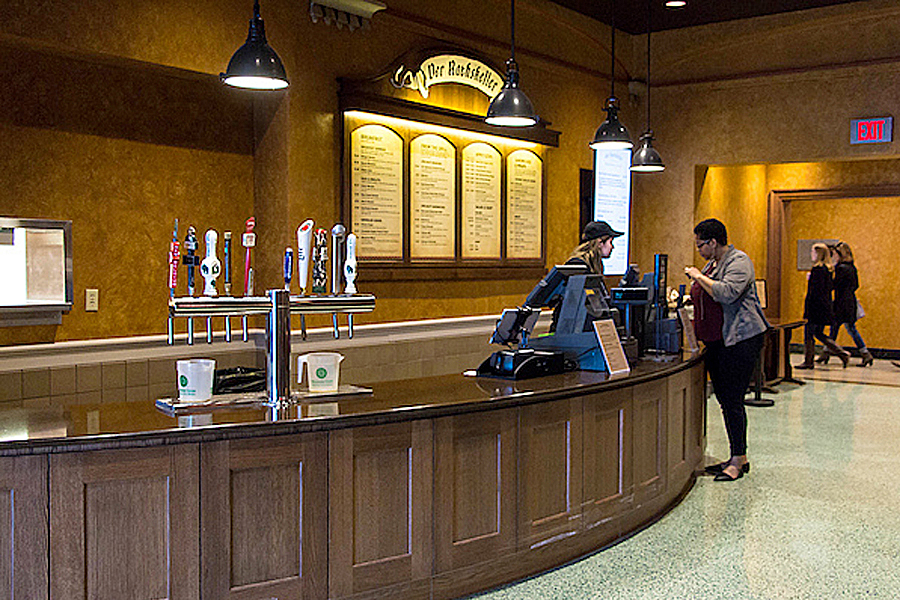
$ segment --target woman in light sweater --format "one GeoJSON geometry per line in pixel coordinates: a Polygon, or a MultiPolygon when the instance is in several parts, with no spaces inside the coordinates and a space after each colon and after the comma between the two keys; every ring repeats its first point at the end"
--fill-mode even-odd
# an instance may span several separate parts
{"type": "Polygon", "coordinates": [[[731,457],[725,462],[708,466],[706,470],[715,475],[715,481],[735,481],[750,471],[747,456],[747,422],[744,398],[763,344],[765,332],[769,327],[755,290],[755,271],[751,260],[746,254],[728,243],[725,225],[716,219],[707,219],[697,224],[694,230],[696,247],[701,256],[709,262],[702,271],[694,266],[685,267],[685,274],[723,309],[722,339],[705,343],[705,362],[722,412],[729,441],[731,457]]]}

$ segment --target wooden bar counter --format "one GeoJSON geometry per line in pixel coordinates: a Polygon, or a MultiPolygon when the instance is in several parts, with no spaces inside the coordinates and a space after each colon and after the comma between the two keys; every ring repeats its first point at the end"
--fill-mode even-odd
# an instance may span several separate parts
{"type": "Polygon", "coordinates": [[[373,395],[342,400],[326,407],[337,415],[309,417],[311,405],[294,406],[279,413],[257,408],[213,412],[211,425],[184,428],[149,402],[114,402],[55,409],[0,409],[0,556],[0,599],[194,599],[455,598],[529,576],[609,545],[652,522],[690,489],[705,446],[705,379],[701,360],[639,363],[629,377],[610,380],[602,373],[579,372],[519,382],[454,375],[373,384],[373,395]]]}

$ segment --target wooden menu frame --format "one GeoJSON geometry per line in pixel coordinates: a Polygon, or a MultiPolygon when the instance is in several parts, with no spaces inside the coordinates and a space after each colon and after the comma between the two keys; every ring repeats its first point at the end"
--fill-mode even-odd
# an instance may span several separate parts
{"type": "Polygon", "coordinates": [[[544,169],[547,148],[558,146],[558,133],[541,127],[527,128],[530,132],[512,131],[487,125],[474,115],[422,105],[398,99],[357,94],[341,94],[340,126],[343,146],[341,171],[342,185],[341,220],[346,223],[352,223],[352,177],[350,161],[352,131],[371,122],[388,126],[403,138],[403,255],[396,259],[358,258],[365,268],[367,280],[374,281],[502,279],[533,279],[543,276],[546,259],[547,177],[544,169]],[[411,254],[411,231],[410,146],[414,138],[431,132],[449,140],[455,147],[455,253],[451,259],[414,259],[411,254]],[[485,139],[471,140],[473,134],[488,134],[496,143],[487,142],[499,151],[501,158],[500,189],[500,256],[496,258],[463,258],[463,150],[470,144],[485,139]],[[508,258],[506,249],[507,161],[510,154],[525,147],[525,141],[541,161],[541,195],[540,256],[525,258],[508,258]],[[366,115],[373,115],[371,121],[367,120],[366,115]],[[402,122],[409,122],[405,130],[402,122]]]}

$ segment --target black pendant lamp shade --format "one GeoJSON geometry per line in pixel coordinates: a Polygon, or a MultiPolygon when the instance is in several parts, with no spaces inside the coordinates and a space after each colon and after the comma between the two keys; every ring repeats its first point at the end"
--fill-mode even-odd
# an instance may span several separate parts
{"type": "Polygon", "coordinates": [[[518,68],[515,58],[515,0],[511,0],[511,57],[506,63],[507,70],[505,82],[499,94],[491,101],[484,121],[490,125],[510,127],[525,127],[535,125],[538,120],[531,102],[522,90],[518,88],[519,80],[518,68]]]}
{"type": "Polygon", "coordinates": [[[220,74],[220,78],[225,84],[236,87],[259,90],[272,90],[283,89],[289,85],[284,66],[277,54],[267,43],[263,20],[260,16],[259,1],[255,0],[254,5],[254,15],[249,24],[249,32],[246,42],[234,53],[229,62],[225,73],[220,74]]]}
{"type": "Polygon", "coordinates": [[[589,145],[593,150],[604,149],[631,149],[633,145],[627,130],[618,118],[618,101],[615,95],[615,1],[612,5],[611,48],[611,69],[610,73],[611,85],[611,94],[607,101],[607,105],[604,109],[607,113],[607,118],[597,129],[593,139],[589,145]]]}
{"type": "Polygon", "coordinates": [[[632,148],[633,144],[626,128],[618,119],[618,100],[612,95],[607,101],[607,105],[604,109],[607,113],[607,118],[598,128],[590,145],[591,149],[628,149],[632,148]]]}
{"type": "Polygon", "coordinates": [[[632,160],[631,171],[636,172],[659,172],[664,170],[665,166],[658,152],[652,147],[653,133],[650,127],[650,48],[651,22],[650,15],[651,5],[649,0],[648,0],[647,11],[647,95],[646,122],[647,130],[641,135],[639,148],[633,153],[632,160]]]}
{"type": "Polygon", "coordinates": [[[633,154],[632,161],[631,171],[638,172],[657,172],[665,170],[665,166],[658,152],[652,146],[652,142],[654,138],[652,130],[647,130],[640,136],[640,144],[633,154]]]}
{"type": "Polygon", "coordinates": [[[516,62],[511,58],[506,63],[507,69],[506,80],[500,92],[490,103],[485,120],[489,124],[498,126],[517,127],[533,126],[538,122],[532,103],[522,90],[518,86],[519,75],[516,62]]]}

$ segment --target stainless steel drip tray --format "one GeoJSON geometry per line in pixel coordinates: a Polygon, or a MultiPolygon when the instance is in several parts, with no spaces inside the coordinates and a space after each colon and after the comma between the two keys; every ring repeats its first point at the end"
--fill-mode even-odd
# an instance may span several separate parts
{"type": "Polygon", "coordinates": [[[246,408],[259,408],[267,405],[267,396],[263,393],[236,393],[215,395],[209,400],[194,402],[183,402],[176,398],[158,398],[155,403],[157,409],[170,416],[199,413],[204,413],[222,409],[232,410],[246,408]]]}
{"type": "Polygon", "coordinates": [[[331,401],[339,397],[349,396],[368,395],[373,393],[373,389],[347,384],[341,384],[336,391],[328,392],[311,392],[307,389],[304,389],[292,391],[291,397],[292,401],[296,402],[309,403],[331,401]]]}
{"type": "MultiPolygon", "coordinates": [[[[249,408],[260,408],[268,405],[268,399],[265,393],[236,393],[234,394],[219,394],[208,400],[196,402],[182,402],[175,398],[158,398],[155,403],[157,409],[170,416],[175,416],[210,412],[223,409],[230,410],[249,408]]],[[[295,390],[291,392],[291,403],[309,403],[333,401],[338,398],[349,396],[372,395],[373,389],[347,384],[339,385],[338,390],[330,392],[311,392],[307,389],[295,390]]]]}

